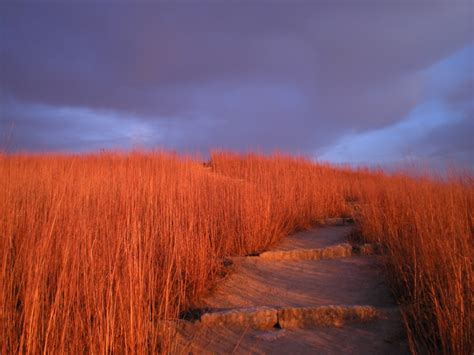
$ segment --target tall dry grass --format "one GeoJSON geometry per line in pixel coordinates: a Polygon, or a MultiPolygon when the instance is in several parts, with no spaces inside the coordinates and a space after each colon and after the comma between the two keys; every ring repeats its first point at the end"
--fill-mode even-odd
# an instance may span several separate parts
{"type": "Polygon", "coordinates": [[[389,250],[389,268],[399,298],[406,310],[407,327],[414,347],[463,353],[472,348],[472,300],[469,291],[472,287],[473,182],[469,178],[446,183],[406,177],[391,177],[384,174],[336,168],[282,155],[265,156],[214,152],[208,170],[195,160],[164,153],[111,153],[82,156],[26,155],[0,155],[0,311],[1,320],[0,348],[4,353],[27,352],[112,352],[127,353],[172,351],[172,334],[167,331],[165,320],[176,318],[181,310],[188,308],[219,276],[224,258],[230,255],[243,255],[265,249],[296,229],[308,227],[322,218],[350,214],[352,202],[358,200],[357,219],[366,238],[380,240],[389,250]]]}
{"type": "MultiPolygon", "coordinates": [[[[83,156],[21,155],[0,157],[0,178],[1,322],[1,348],[3,352],[125,352],[168,351],[171,343],[163,325],[163,320],[176,318],[180,310],[185,309],[209,286],[219,273],[223,257],[234,254],[245,254],[264,249],[296,228],[304,226],[313,218],[325,216],[323,211],[331,202],[330,190],[320,201],[326,207],[317,207],[318,203],[309,203],[318,193],[308,193],[291,173],[284,173],[286,167],[299,166],[296,162],[285,163],[284,159],[261,160],[284,175],[278,177],[281,190],[272,188],[267,175],[264,184],[227,177],[205,169],[196,161],[167,154],[106,154],[83,156]]],[[[309,169],[310,163],[302,163],[300,170],[309,169]]],[[[226,164],[221,154],[218,167],[226,164]]]]}
{"type": "Polygon", "coordinates": [[[363,239],[382,243],[387,251],[386,260],[388,275],[402,310],[412,353],[422,352],[453,354],[472,354],[474,350],[474,300],[472,293],[474,282],[474,178],[468,173],[455,173],[443,179],[431,174],[425,174],[418,177],[401,173],[390,175],[381,171],[336,169],[330,166],[312,164],[304,160],[285,157],[274,157],[270,160],[257,155],[239,156],[229,154],[225,156],[213,156],[217,171],[267,186],[268,190],[286,191],[290,185],[296,192],[290,195],[301,199],[300,206],[306,206],[299,211],[297,201],[287,202],[294,205],[297,218],[312,210],[312,216],[345,212],[344,208],[350,208],[361,230],[363,239]]]}
{"type": "Polygon", "coordinates": [[[371,183],[367,180],[360,193],[361,205],[358,218],[364,237],[369,240],[381,242],[387,249],[387,265],[393,288],[402,308],[412,351],[441,352],[447,354],[472,354],[474,350],[474,308],[472,292],[474,284],[473,258],[474,254],[474,180],[469,176],[455,175],[444,181],[432,178],[413,178],[401,174],[390,177],[379,173],[371,183]]]}
{"type": "Polygon", "coordinates": [[[274,154],[270,156],[255,154],[241,155],[229,152],[212,152],[211,157],[211,165],[214,172],[221,175],[227,176],[251,183],[260,193],[265,195],[271,210],[268,217],[272,219],[272,226],[278,230],[278,239],[292,232],[297,228],[308,228],[317,221],[330,217],[346,215],[350,212],[346,202],[346,175],[352,173],[343,169],[337,169],[327,164],[316,164],[310,160],[302,157],[293,157],[281,154],[274,154]]]}
{"type": "Polygon", "coordinates": [[[8,352],[110,352],[136,352],[162,349],[164,334],[160,334],[160,321],[173,316],[187,297],[194,297],[212,276],[215,261],[210,245],[215,237],[215,226],[200,218],[200,214],[217,212],[219,207],[208,203],[207,196],[231,190],[232,185],[208,183],[205,177],[195,173],[195,165],[171,156],[147,156],[136,154],[128,156],[108,155],[83,157],[39,156],[2,157],[0,177],[0,196],[1,270],[2,350],[8,352]]]}

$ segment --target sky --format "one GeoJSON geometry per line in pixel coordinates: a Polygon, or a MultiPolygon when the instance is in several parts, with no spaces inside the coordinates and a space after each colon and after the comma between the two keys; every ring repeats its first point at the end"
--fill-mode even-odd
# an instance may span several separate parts
{"type": "Polygon", "coordinates": [[[143,148],[205,153],[214,148],[242,151],[255,150],[264,152],[281,151],[337,163],[391,165],[406,161],[474,167],[474,0],[402,0],[224,1],[122,2],[110,1],[31,2],[3,0],[0,5],[0,141],[9,151],[56,152],[88,152],[101,150],[143,148]]]}

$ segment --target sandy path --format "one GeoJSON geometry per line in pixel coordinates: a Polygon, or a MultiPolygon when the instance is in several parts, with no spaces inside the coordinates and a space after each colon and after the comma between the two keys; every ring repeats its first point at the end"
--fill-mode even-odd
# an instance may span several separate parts
{"type": "Polygon", "coordinates": [[[328,226],[298,233],[285,239],[279,246],[259,256],[233,259],[232,271],[216,288],[213,293],[199,302],[198,306],[201,311],[196,321],[183,321],[179,333],[179,345],[177,351],[183,353],[205,353],[332,354],[399,354],[408,352],[398,309],[385,283],[379,256],[373,254],[372,248],[359,246],[348,243],[347,237],[351,230],[351,226],[328,226]]]}

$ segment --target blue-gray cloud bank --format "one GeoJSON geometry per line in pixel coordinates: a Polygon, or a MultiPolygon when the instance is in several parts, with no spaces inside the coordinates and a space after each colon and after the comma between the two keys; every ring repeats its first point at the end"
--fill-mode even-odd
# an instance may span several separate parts
{"type": "Polygon", "coordinates": [[[240,150],[257,149],[266,151],[279,150],[305,154],[336,162],[363,163],[387,163],[418,159],[434,162],[455,162],[464,166],[474,166],[474,94],[474,14],[472,1],[414,1],[251,2],[102,3],[24,3],[2,2],[0,9],[1,128],[11,150],[46,151],[84,151],[135,147],[160,147],[189,151],[204,151],[213,147],[240,150]]]}

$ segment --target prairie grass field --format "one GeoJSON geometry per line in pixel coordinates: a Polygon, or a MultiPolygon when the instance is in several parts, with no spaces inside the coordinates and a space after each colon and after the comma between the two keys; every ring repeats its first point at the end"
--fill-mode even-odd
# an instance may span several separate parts
{"type": "Polygon", "coordinates": [[[311,227],[326,217],[352,216],[363,239],[384,245],[387,274],[402,311],[412,352],[434,352],[469,354],[474,351],[473,267],[474,245],[474,177],[468,173],[454,173],[445,179],[432,176],[414,177],[407,174],[337,167],[283,154],[264,155],[214,152],[205,166],[200,159],[163,152],[142,152],[120,153],[108,152],[88,155],[18,154],[0,154],[0,352],[5,353],[125,353],[173,352],[173,333],[166,325],[185,311],[221,277],[226,257],[263,251],[294,231],[311,227]]]}

